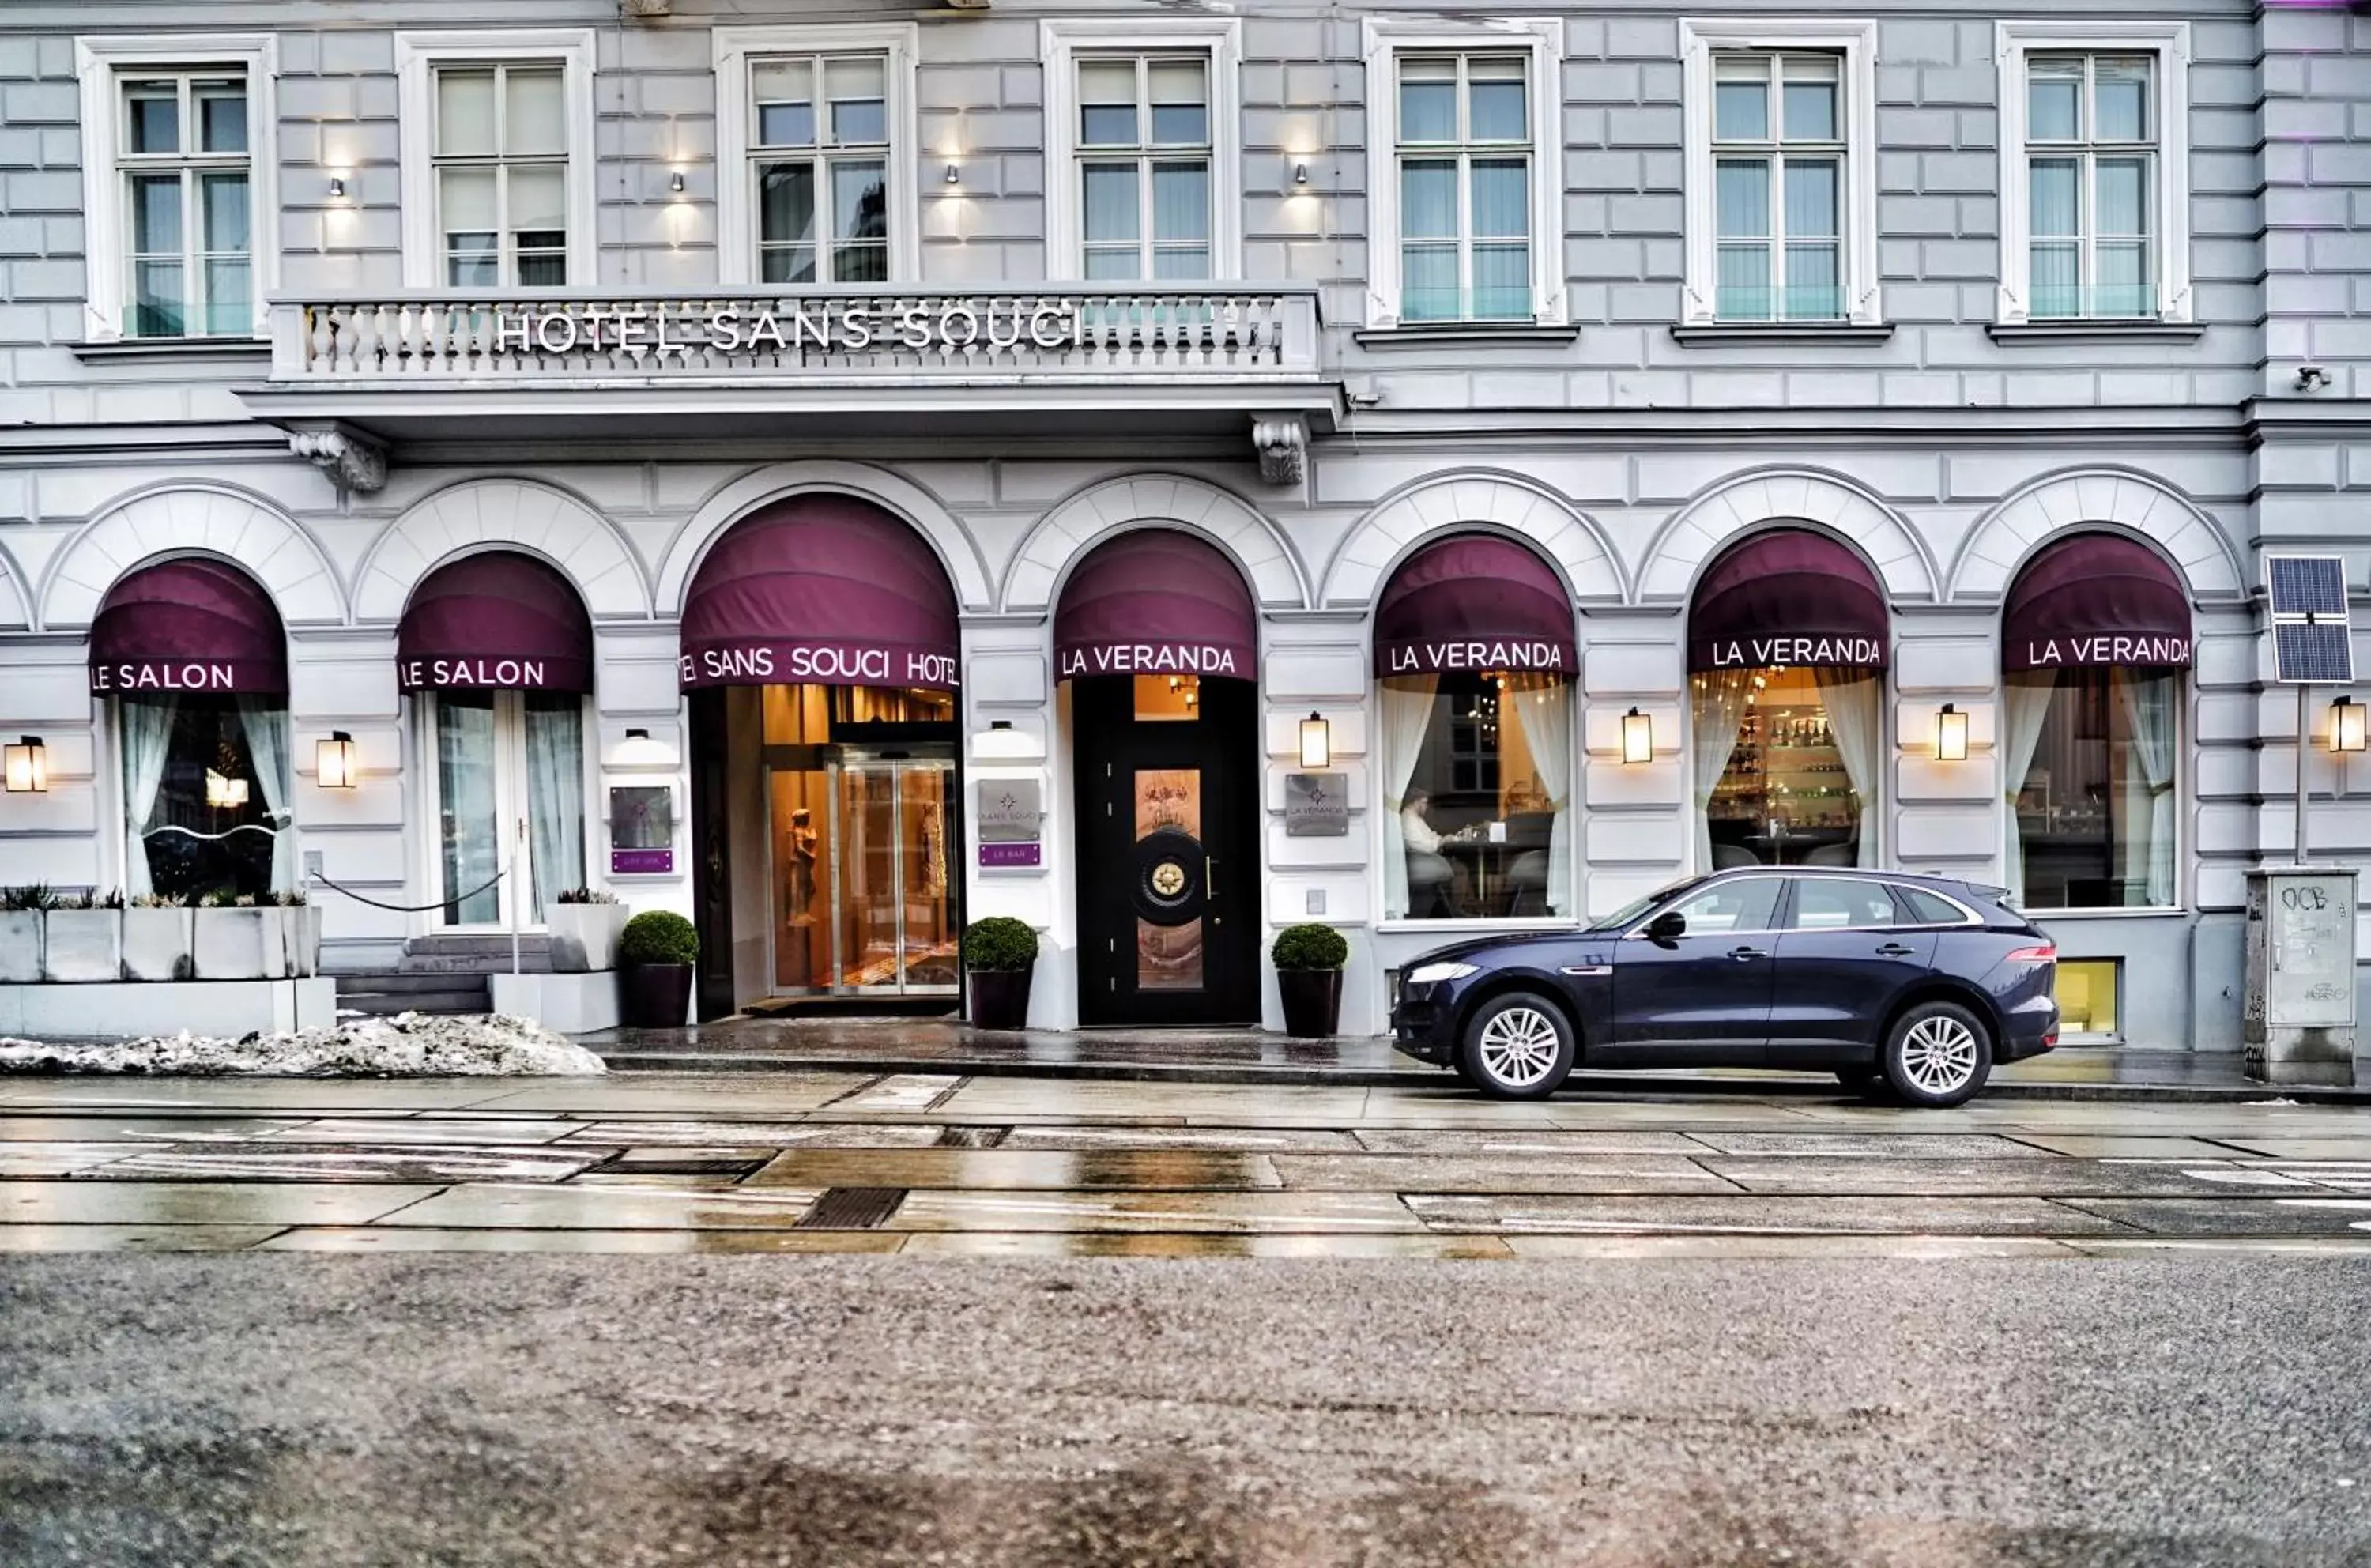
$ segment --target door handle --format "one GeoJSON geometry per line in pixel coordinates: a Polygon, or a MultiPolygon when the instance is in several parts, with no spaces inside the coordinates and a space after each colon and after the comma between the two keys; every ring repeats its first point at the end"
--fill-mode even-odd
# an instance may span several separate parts
{"type": "Polygon", "coordinates": [[[1763,951],[1744,946],[1731,950],[1728,956],[1736,961],[1746,962],[1766,956],[1763,951]]]}
{"type": "Polygon", "coordinates": [[[1215,859],[1206,854],[1206,866],[1205,894],[1206,900],[1215,898],[1217,894],[1215,883],[1215,859]]]}
{"type": "Polygon", "coordinates": [[[1880,946],[1875,950],[1878,955],[1891,957],[1904,957],[1911,956],[1914,950],[1895,942],[1889,942],[1880,946]]]}

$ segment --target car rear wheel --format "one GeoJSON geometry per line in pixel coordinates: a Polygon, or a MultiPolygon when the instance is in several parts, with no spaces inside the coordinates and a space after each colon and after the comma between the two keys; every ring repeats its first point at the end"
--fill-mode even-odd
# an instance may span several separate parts
{"type": "Polygon", "coordinates": [[[1571,1029],[1559,1009],[1537,994],[1519,992],[1492,998],[1478,1009],[1466,1024],[1458,1055],[1458,1070],[1486,1097],[1514,1100],[1541,1099],[1554,1093],[1567,1079],[1575,1061],[1576,1044],[1571,1029]]]}
{"type": "Polygon", "coordinates": [[[1913,1005],[1895,1020],[1888,1035],[1881,1060],[1884,1078],[1894,1094],[1912,1106],[1944,1108],[1963,1103],[1982,1088],[1989,1074],[1992,1054],[1989,1030],[1970,1009],[1953,1002],[1933,1001],[1913,1005]]]}

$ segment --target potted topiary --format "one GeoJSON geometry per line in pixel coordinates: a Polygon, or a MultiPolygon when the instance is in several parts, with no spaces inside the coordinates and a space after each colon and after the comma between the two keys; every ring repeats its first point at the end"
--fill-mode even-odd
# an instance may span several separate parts
{"type": "Polygon", "coordinates": [[[1327,1038],[1337,1032],[1343,970],[1348,956],[1348,943],[1338,930],[1322,924],[1306,923],[1290,926],[1279,932],[1272,944],[1271,956],[1277,974],[1287,1034],[1303,1038],[1327,1038]]]}
{"type": "Polygon", "coordinates": [[[968,924],[962,936],[962,958],[970,978],[972,1024],[982,1029],[1020,1030],[1026,1026],[1031,982],[1038,949],[1037,934],[1026,922],[1009,917],[991,917],[968,924]]]}
{"type": "Polygon", "coordinates": [[[700,940],[691,921],[671,911],[647,910],[628,919],[619,938],[617,951],[621,1020],[629,1027],[659,1028],[682,1027],[687,1021],[695,965],[700,954],[700,940]]]}

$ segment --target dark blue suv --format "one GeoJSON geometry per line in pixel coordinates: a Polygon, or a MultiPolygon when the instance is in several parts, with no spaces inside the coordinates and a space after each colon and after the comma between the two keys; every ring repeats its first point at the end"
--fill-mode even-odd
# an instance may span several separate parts
{"type": "Polygon", "coordinates": [[[1392,1017],[1398,1050],[1456,1070],[1487,1096],[1537,1099],[1556,1092],[1573,1069],[1687,1066],[1829,1069],[1855,1090],[1923,1106],[1959,1105],[1982,1088],[1993,1064],[2034,1055],[2056,1044],[2055,946],[1994,889],[1932,876],[1792,868],[1731,870],[1677,883],[1579,930],[1497,936],[1439,949],[1401,970],[1392,1017]]]}

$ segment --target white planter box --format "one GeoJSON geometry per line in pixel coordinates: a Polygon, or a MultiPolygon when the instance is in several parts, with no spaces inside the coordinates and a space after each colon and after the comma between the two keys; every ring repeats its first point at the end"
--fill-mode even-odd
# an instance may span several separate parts
{"type": "Polygon", "coordinates": [[[318,975],[321,936],[322,910],[318,905],[308,905],[281,908],[286,955],[286,973],[290,977],[307,978],[318,975]]]}
{"type": "Polygon", "coordinates": [[[52,983],[97,983],[121,980],[122,963],[121,911],[109,909],[47,911],[42,976],[52,983]]]}
{"type": "Polygon", "coordinates": [[[196,978],[203,980],[245,980],[277,976],[285,967],[285,951],[277,908],[199,908],[192,911],[194,935],[192,948],[196,978]]]}
{"type": "Polygon", "coordinates": [[[192,977],[192,910],[179,907],[132,907],[121,911],[121,970],[124,980],[148,982],[187,980],[192,977]]]}
{"type": "Polygon", "coordinates": [[[41,911],[0,911],[0,983],[38,983],[42,972],[43,920],[41,911]]]}
{"type": "Polygon", "coordinates": [[[617,945],[629,914],[623,904],[594,905],[554,905],[547,909],[551,969],[556,973],[583,973],[614,969],[617,945]]]}

